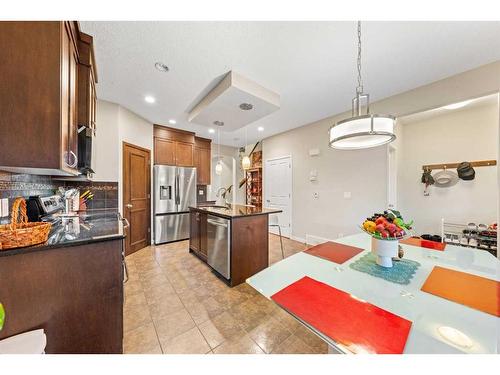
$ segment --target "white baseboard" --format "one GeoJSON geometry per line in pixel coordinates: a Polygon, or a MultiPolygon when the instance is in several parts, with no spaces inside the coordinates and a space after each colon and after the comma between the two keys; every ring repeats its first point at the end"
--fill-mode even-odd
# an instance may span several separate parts
{"type": "Polygon", "coordinates": [[[334,240],[326,238],[325,238],[313,235],[307,234],[306,235],[305,243],[309,245],[316,245],[327,242],[332,241],[334,240]]]}
{"type": "Polygon", "coordinates": [[[298,242],[305,243],[305,239],[304,238],[292,235],[291,234],[290,239],[294,240],[298,242]]]}

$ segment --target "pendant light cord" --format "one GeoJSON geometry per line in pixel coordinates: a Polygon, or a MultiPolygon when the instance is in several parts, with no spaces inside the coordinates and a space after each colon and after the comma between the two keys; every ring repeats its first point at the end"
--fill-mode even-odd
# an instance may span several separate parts
{"type": "Polygon", "coordinates": [[[357,33],[358,39],[358,51],[357,62],[358,78],[357,76],[358,81],[358,85],[356,89],[356,93],[358,94],[362,94],[363,92],[363,86],[361,74],[361,52],[362,54],[361,45],[361,21],[358,21],[357,33]]]}

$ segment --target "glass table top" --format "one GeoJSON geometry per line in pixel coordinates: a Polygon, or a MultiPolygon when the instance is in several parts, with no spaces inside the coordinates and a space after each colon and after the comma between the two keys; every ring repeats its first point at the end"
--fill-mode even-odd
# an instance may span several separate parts
{"type": "MultiPolygon", "coordinates": [[[[404,251],[404,258],[417,261],[421,264],[408,285],[399,285],[350,268],[349,265],[371,249],[371,239],[367,234],[361,233],[336,240],[336,242],[365,249],[365,251],[355,256],[341,265],[301,252],[287,258],[247,279],[247,283],[268,298],[280,290],[305,276],[310,277],[351,294],[359,298],[412,321],[412,327],[403,353],[498,353],[500,346],[500,318],[419,290],[435,265],[500,281],[500,261],[488,252],[448,244],[444,252],[402,244],[404,251]]],[[[322,334],[312,326],[302,322],[335,349],[341,352],[349,352],[345,347],[322,334]]]]}

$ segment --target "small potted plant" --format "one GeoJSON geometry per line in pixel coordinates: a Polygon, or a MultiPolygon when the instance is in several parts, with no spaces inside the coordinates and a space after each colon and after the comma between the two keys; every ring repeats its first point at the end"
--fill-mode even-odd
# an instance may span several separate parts
{"type": "Polygon", "coordinates": [[[388,268],[393,266],[392,258],[398,257],[398,250],[399,240],[405,238],[410,235],[412,227],[413,221],[406,224],[399,211],[389,209],[382,214],[376,213],[364,221],[361,229],[372,237],[372,251],[377,257],[376,261],[378,265],[388,268]]]}

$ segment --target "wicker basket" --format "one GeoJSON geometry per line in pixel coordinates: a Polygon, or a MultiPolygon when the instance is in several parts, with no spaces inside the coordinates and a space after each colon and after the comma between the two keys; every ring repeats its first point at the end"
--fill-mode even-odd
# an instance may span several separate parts
{"type": "Polygon", "coordinates": [[[4,250],[35,245],[46,242],[51,228],[51,223],[39,222],[28,222],[28,219],[26,209],[26,201],[22,198],[16,198],[13,204],[11,214],[11,224],[0,225],[0,250],[4,250]]]}

